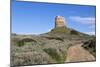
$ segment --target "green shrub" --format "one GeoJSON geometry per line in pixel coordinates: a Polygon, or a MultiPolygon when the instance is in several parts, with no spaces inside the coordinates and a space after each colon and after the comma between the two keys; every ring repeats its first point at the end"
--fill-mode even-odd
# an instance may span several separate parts
{"type": "Polygon", "coordinates": [[[63,38],[59,37],[44,37],[50,40],[54,39],[57,40],[63,41],[63,38]]]}
{"type": "Polygon", "coordinates": [[[70,34],[77,35],[78,35],[78,32],[74,30],[72,30],[71,29],[70,34]]]}
{"type": "Polygon", "coordinates": [[[17,43],[17,47],[18,45],[19,47],[24,46],[24,41],[18,41],[17,43]]]}
{"type": "Polygon", "coordinates": [[[58,54],[56,49],[50,48],[46,48],[48,49],[42,49],[48,54],[59,63],[63,62],[62,61],[62,57],[58,54]]]}
{"type": "Polygon", "coordinates": [[[81,46],[83,47],[87,50],[92,54],[95,56],[96,56],[96,42],[95,38],[90,40],[89,40],[83,43],[85,44],[81,46]]]}
{"type": "Polygon", "coordinates": [[[24,39],[23,39],[17,42],[17,46],[22,47],[20,46],[29,45],[36,44],[38,42],[32,39],[26,38],[24,39]]]}
{"type": "Polygon", "coordinates": [[[37,41],[30,38],[24,38],[26,39],[22,39],[21,41],[28,42],[37,42],[37,41]]]}

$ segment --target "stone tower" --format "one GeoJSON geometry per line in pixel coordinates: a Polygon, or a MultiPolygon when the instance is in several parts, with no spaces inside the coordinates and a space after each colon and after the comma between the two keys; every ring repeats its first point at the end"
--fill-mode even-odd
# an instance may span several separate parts
{"type": "Polygon", "coordinates": [[[55,28],[59,27],[63,27],[66,26],[65,23],[65,18],[61,16],[56,16],[55,21],[55,28]]]}

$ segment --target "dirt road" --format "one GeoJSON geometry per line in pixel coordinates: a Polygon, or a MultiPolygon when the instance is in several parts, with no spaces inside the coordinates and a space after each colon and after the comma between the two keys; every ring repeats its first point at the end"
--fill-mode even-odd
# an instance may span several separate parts
{"type": "Polygon", "coordinates": [[[68,49],[66,61],[64,62],[75,62],[86,61],[90,61],[95,60],[95,57],[82,47],[80,46],[83,44],[77,44],[73,46],[72,46],[68,49]]]}

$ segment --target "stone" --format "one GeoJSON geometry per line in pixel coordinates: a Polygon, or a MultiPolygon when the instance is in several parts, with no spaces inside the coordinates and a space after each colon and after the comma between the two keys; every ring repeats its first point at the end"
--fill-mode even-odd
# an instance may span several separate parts
{"type": "Polygon", "coordinates": [[[61,16],[56,16],[55,21],[55,28],[59,27],[63,27],[66,26],[65,23],[65,18],[61,16]]]}

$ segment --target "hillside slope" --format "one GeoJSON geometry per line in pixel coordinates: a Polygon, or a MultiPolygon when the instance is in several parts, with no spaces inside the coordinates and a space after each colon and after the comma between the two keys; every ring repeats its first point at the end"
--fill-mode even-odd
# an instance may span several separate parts
{"type": "Polygon", "coordinates": [[[84,43],[86,41],[92,39],[90,38],[94,38],[92,36],[76,31],[76,30],[64,27],[58,27],[60,28],[55,28],[53,29],[49,32],[43,34],[37,35],[26,35],[12,34],[11,41],[11,66],[27,65],[32,64],[44,64],[59,63],[63,63],[70,61],[68,62],[73,62],[77,60],[78,61],[91,61],[95,59],[96,58],[92,56],[92,55],[88,53],[88,51],[83,50],[83,48],[79,45],[75,45],[75,43],[84,43]],[[86,59],[85,57],[86,55],[86,59]],[[66,58],[67,56],[67,60],[66,58]]]}

